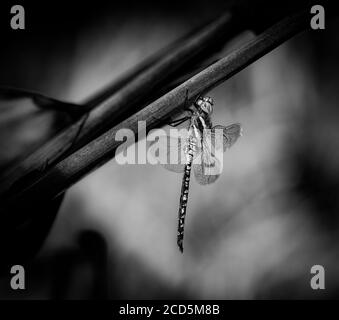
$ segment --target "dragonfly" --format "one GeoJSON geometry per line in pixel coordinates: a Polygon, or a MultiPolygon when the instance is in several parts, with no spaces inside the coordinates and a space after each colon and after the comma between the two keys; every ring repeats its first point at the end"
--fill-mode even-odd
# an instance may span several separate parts
{"type": "Polygon", "coordinates": [[[190,115],[171,122],[170,126],[177,126],[185,122],[189,121],[189,125],[185,131],[185,135],[181,135],[180,138],[167,135],[160,137],[156,143],[152,143],[150,152],[154,155],[157,151],[165,156],[166,161],[161,161],[161,164],[168,170],[183,174],[178,214],[177,243],[179,249],[183,254],[184,229],[187,207],[191,173],[193,167],[194,175],[198,183],[202,185],[207,185],[215,182],[220,175],[222,170],[222,154],[233,145],[242,134],[242,129],[241,124],[237,123],[226,126],[217,125],[213,127],[211,118],[214,103],[211,97],[205,96],[199,96],[192,105],[193,109],[188,108],[190,115]]]}

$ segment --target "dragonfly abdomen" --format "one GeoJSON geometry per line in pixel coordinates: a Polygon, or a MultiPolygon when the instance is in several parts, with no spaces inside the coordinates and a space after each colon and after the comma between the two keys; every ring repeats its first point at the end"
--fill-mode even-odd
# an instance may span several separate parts
{"type": "Polygon", "coordinates": [[[181,252],[183,252],[184,225],[185,221],[186,211],[188,199],[189,190],[190,176],[193,159],[193,146],[192,141],[189,141],[186,152],[187,156],[182,183],[180,202],[178,217],[178,227],[177,240],[177,244],[181,252]]]}

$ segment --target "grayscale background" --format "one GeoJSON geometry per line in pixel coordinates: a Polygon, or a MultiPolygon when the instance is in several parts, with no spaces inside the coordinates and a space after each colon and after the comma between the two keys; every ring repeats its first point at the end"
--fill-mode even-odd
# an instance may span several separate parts
{"type": "MultiPolygon", "coordinates": [[[[185,253],[181,255],[176,245],[177,214],[181,184],[181,175],[166,171],[161,166],[143,165],[119,165],[113,160],[85,178],[69,190],[46,242],[36,258],[26,269],[27,289],[23,294],[9,290],[9,275],[0,277],[0,299],[47,299],[53,298],[70,299],[98,298],[145,299],[248,299],[305,298],[318,299],[339,297],[339,107],[339,58],[338,20],[327,21],[325,31],[314,31],[299,35],[273,51],[209,93],[215,101],[214,123],[225,125],[238,121],[243,125],[244,135],[224,156],[224,173],[214,185],[200,186],[192,178],[185,232],[185,253]],[[310,268],[316,264],[324,265],[326,273],[326,290],[313,291],[310,286],[310,268]]],[[[60,7],[50,19],[31,9],[38,22],[30,28],[29,17],[24,35],[4,36],[0,52],[0,84],[40,91],[49,96],[72,102],[81,102],[140,61],[219,13],[224,1],[175,1],[160,3],[123,1],[93,8],[95,3],[86,5],[80,10],[60,7]]],[[[36,134],[41,127],[27,124],[22,134],[16,133],[14,146],[20,146],[20,140],[36,134]]],[[[247,33],[233,43],[235,47],[253,36],[247,33]]]]}

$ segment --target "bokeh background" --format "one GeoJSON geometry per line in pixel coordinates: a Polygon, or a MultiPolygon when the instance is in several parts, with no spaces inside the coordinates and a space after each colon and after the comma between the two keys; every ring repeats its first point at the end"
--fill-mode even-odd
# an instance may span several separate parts
{"type": "MultiPolygon", "coordinates": [[[[215,101],[214,123],[225,125],[240,121],[245,134],[224,157],[224,172],[215,184],[203,187],[192,180],[186,223],[184,256],[176,247],[177,212],[181,185],[181,176],[152,165],[119,165],[113,160],[91,174],[71,188],[67,193],[54,225],[42,249],[32,263],[26,267],[27,291],[15,292],[9,289],[10,274],[0,277],[0,298],[45,299],[121,298],[126,299],[208,299],[339,298],[339,238],[338,234],[339,184],[339,61],[338,20],[328,21],[325,30],[304,33],[287,42],[209,93],[215,101]],[[310,286],[310,268],[317,264],[323,265],[326,272],[326,290],[313,291],[310,286]]],[[[83,4],[81,8],[53,5],[53,16],[44,15],[25,1],[27,30],[20,34],[6,33],[0,53],[0,85],[8,85],[38,91],[52,97],[72,102],[82,102],[126,70],[220,12],[224,1],[174,1],[162,3],[123,1],[93,8],[93,4],[83,4]]],[[[25,132],[37,135],[42,128],[32,124],[25,132]]],[[[250,38],[251,34],[245,33],[235,45],[250,38]]],[[[20,135],[16,134],[15,143],[20,144],[20,135]]]]}

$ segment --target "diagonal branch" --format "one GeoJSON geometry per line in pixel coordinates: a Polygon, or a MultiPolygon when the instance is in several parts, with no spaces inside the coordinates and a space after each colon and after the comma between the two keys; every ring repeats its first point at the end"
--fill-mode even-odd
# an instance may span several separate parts
{"type": "Polygon", "coordinates": [[[25,177],[32,179],[33,175],[51,166],[59,158],[71,153],[90,141],[111,127],[132,114],[145,104],[154,91],[162,88],[176,72],[200,56],[210,56],[211,48],[220,47],[229,39],[238,34],[239,30],[237,19],[233,18],[230,13],[226,13],[202,28],[177,42],[148,61],[136,67],[137,71],[125,76],[119,83],[107,88],[87,101],[88,104],[95,107],[56,136],[22,162],[5,172],[1,179],[1,190],[6,189],[20,178],[25,177]]]}
{"type": "Polygon", "coordinates": [[[309,25],[309,14],[307,10],[303,12],[289,16],[265,31],[250,42],[221,59],[152,103],[142,110],[123,121],[66,158],[61,161],[49,170],[46,170],[40,180],[19,193],[15,192],[4,201],[2,208],[11,207],[17,205],[34,206],[34,202],[53,198],[63,192],[90,172],[114,157],[116,150],[123,142],[114,140],[119,129],[128,128],[137,136],[138,132],[138,121],[142,120],[147,121],[147,131],[164,125],[169,116],[182,114],[187,92],[190,103],[196,96],[211,89],[236,74],[247,66],[275,48],[301,31],[307,29],[309,25]]]}
{"type": "MultiPolygon", "coordinates": [[[[124,120],[162,95],[189,78],[192,74],[197,72],[215,52],[220,50],[224,44],[242,31],[249,29],[258,31],[271,25],[281,17],[286,15],[291,10],[286,1],[278,1],[268,9],[266,1],[247,1],[241,0],[240,4],[248,2],[246,6],[240,5],[233,7],[228,11],[201,28],[178,41],[138,66],[118,81],[89,99],[87,103],[92,109],[41,147],[19,163],[16,163],[4,173],[0,174],[0,197],[11,188],[12,192],[18,192],[44,175],[46,171],[59,161],[63,159],[88,143],[110,128],[124,120]]],[[[306,0],[300,0],[298,6],[306,0]]],[[[287,0],[289,4],[295,1],[287,0]]]]}

